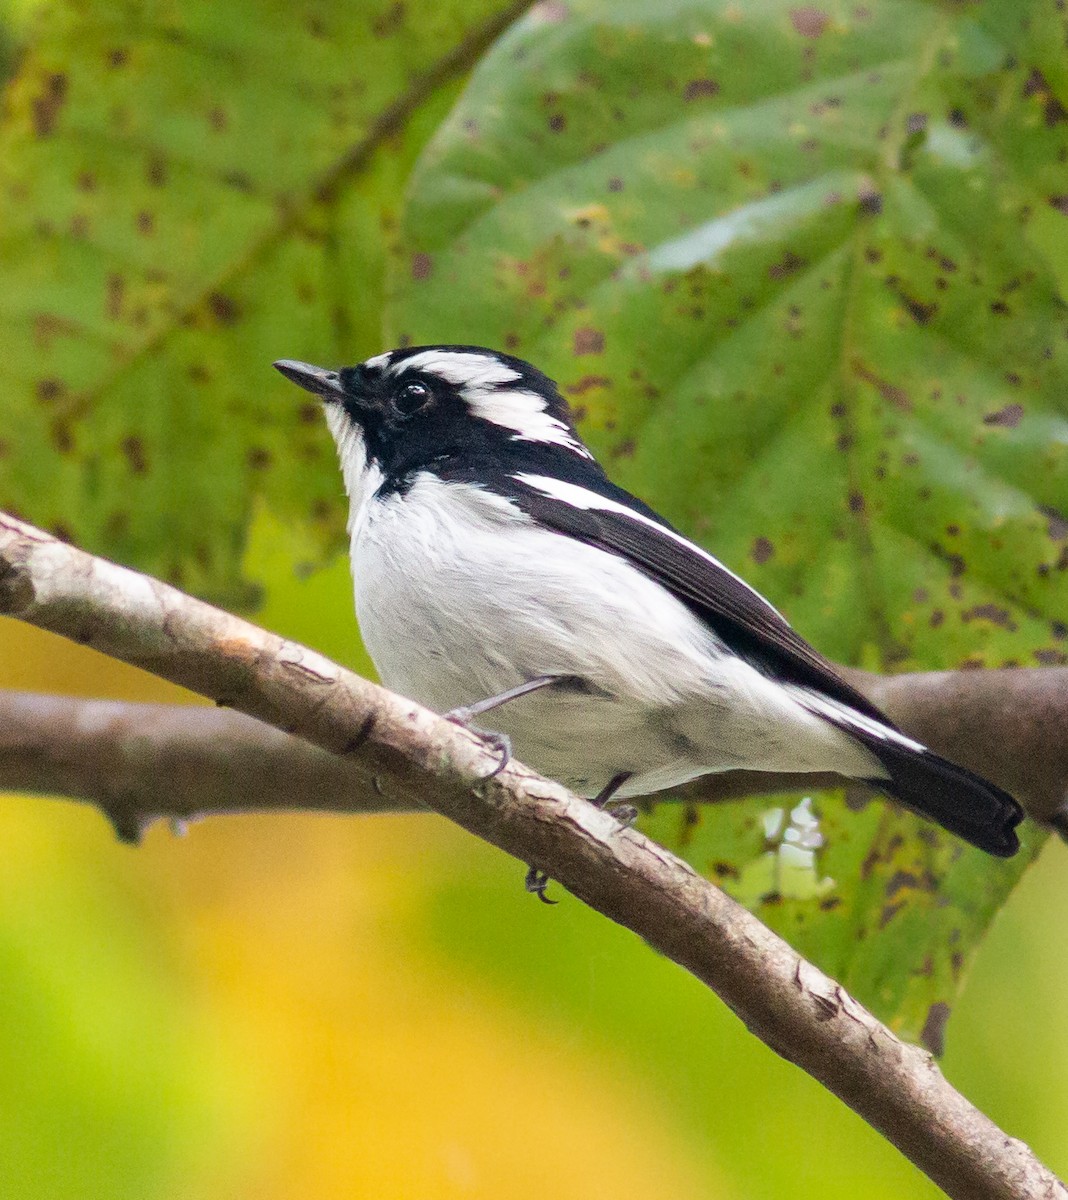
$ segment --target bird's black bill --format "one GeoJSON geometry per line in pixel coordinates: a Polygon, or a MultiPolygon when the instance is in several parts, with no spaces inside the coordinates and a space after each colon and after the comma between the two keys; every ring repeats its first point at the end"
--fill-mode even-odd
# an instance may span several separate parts
{"type": "Polygon", "coordinates": [[[343,391],[338,372],[295,360],[278,360],[272,365],[288,379],[302,388],[320,396],[327,400],[336,400],[341,398],[343,391]]]}

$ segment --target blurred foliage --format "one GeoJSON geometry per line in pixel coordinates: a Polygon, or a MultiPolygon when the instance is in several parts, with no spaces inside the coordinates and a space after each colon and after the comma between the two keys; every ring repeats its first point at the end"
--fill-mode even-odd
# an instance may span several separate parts
{"type": "MultiPolygon", "coordinates": [[[[4,266],[0,502],[88,546],[228,602],[366,672],[351,619],[340,478],[315,405],[301,405],[268,366],[276,356],[352,362],[401,340],[485,342],[529,357],[560,380],[609,470],[763,589],[824,652],[876,669],[1065,662],[1068,643],[1068,437],[1064,295],[1068,282],[1068,86],[1064,15],[1057,0],[793,4],[786,0],[545,0],[494,41],[522,6],[486,1],[184,5],[175,0],[0,0],[0,252],[4,266]]],[[[98,819],[24,806],[3,817],[11,864],[0,887],[1,1010],[14,1037],[0,1047],[0,1192],[23,1197],[221,1195],[780,1195],[811,1174],[813,1195],[934,1195],[895,1154],[810,1083],[748,1041],[692,981],[573,904],[546,918],[496,856],[426,822],[216,821],[179,847],[158,832],[138,857],[110,847],[98,819]]],[[[903,1031],[937,1046],[980,937],[1041,842],[999,864],[881,802],[827,794],[690,810],[662,801],[643,816],[646,828],[737,895],[903,1031]]],[[[1026,967],[987,992],[997,1045],[954,1025],[974,1097],[1051,1158],[1050,1105],[1023,1100],[1054,1059],[1017,1050],[1026,1007],[1045,978],[1034,929],[1026,967]]],[[[2,625],[0,684],[163,697],[165,687],[2,625]]]]}
{"type": "Polygon", "coordinates": [[[315,3],[281,6],[260,0],[218,6],[164,2],[96,5],[71,1],[44,7],[34,39],[6,93],[0,136],[0,248],[7,282],[0,308],[9,343],[0,372],[9,419],[0,447],[0,502],[80,541],[194,589],[249,603],[238,570],[254,493],[266,492],[280,512],[302,519],[312,544],[337,546],[344,523],[333,451],[323,438],[317,405],[295,405],[269,367],[277,356],[362,357],[379,348],[384,260],[410,162],[453,98],[458,78],[515,6],[492,0],[453,0],[417,9],[391,3],[356,6],[315,3]]]}

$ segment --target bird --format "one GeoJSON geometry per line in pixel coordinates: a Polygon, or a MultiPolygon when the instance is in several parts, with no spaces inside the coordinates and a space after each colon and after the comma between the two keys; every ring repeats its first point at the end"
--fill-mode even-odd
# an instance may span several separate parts
{"type": "MultiPolygon", "coordinates": [[[[288,359],[273,363],[281,374],[322,401],[349,500],[348,528],[357,620],[366,647],[385,686],[469,726],[491,714],[489,731],[503,750],[601,806],[674,788],[701,776],[731,770],[834,774],[865,783],[994,857],[1015,854],[1023,811],[1011,795],[905,734],[794,630],[777,608],[708,551],[687,538],[648,505],[612,482],[581,438],[569,406],[553,379],[522,359],[481,346],[452,344],[402,347],[337,370],[288,359]]],[[[545,900],[545,876],[531,867],[526,886],[545,900]]]]}

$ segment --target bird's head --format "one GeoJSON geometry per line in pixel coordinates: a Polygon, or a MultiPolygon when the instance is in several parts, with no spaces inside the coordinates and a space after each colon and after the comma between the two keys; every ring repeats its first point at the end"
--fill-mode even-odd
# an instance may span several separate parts
{"type": "Polygon", "coordinates": [[[403,488],[414,473],[425,469],[472,468],[533,456],[563,457],[589,462],[591,457],[576,433],[569,407],[553,381],[527,362],[492,350],[460,344],[396,349],[352,367],[331,370],[292,360],[280,360],[273,365],[287,378],[323,399],[327,422],[336,441],[349,492],[353,495],[365,491],[369,472],[391,487],[403,488]]]}

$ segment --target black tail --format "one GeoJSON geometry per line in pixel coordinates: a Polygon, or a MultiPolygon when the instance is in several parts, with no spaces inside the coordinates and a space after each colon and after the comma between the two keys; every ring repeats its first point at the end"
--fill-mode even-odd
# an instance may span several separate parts
{"type": "Polygon", "coordinates": [[[1014,798],[981,777],[930,751],[850,727],[848,732],[862,742],[887,770],[890,779],[870,779],[871,785],[893,797],[912,810],[935,821],[944,828],[992,855],[1009,858],[1019,850],[1019,842],[1015,829],[1025,814],[1014,798]]]}

